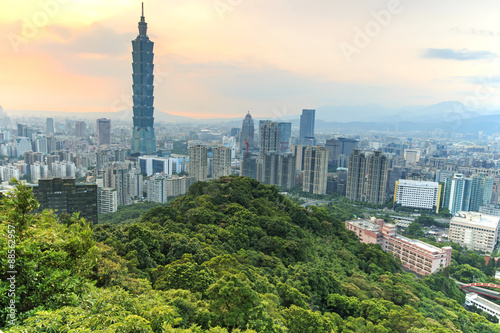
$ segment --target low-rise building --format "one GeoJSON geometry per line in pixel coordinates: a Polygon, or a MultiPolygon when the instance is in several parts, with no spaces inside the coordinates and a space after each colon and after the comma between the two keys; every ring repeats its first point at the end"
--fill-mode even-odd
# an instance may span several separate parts
{"type": "Polygon", "coordinates": [[[477,212],[468,212],[460,211],[450,220],[450,241],[455,242],[472,250],[481,251],[492,253],[498,240],[500,217],[491,215],[484,214],[477,212]]]}
{"type": "Polygon", "coordinates": [[[397,227],[393,224],[384,223],[384,220],[372,218],[361,220],[351,220],[345,222],[346,229],[355,232],[361,242],[369,244],[381,244],[382,250],[393,253],[394,257],[400,259],[402,265],[412,271],[421,275],[428,275],[433,273],[442,268],[449,266],[451,262],[452,247],[447,247],[439,248],[418,240],[411,239],[398,235],[396,231],[397,227]]]}
{"type": "Polygon", "coordinates": [[[496,317],[498,319],[500,324],[500,306],[474,293],[468,293],[466,296],[466,300],[465,305],[468,306],[474,306],[481,310],[486,312],[491,315],[496,317]]]}

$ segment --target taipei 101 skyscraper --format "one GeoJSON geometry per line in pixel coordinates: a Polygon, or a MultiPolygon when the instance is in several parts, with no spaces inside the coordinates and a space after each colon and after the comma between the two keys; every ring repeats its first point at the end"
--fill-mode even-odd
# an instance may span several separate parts
{"type": "Polygon", "coordinates": [[[154,129],[154,121],[153,114],[154,110],[153,103],[154,99],[153,94],[154,89],[153,60],[154,56],[153,51],[154,44],[147,35],[147,26],[144,15],[144,4],[142,4],[142,14],[141,19],[138,25],[139,30],[139,34],[136,39],[132,41],[133,71],[133,130],[131,148],[131,153],[141,155],[152,154],[156,154],[156,143],[154,129]]]}

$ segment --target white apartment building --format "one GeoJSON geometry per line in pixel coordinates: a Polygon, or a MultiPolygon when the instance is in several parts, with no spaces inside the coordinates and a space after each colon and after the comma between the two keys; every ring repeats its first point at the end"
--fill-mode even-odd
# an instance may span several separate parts
{"type": "Polygon", "coordinates": [[[167,203],[167,176],[164,174],[156,174],[146,180],[147,198],[150,201],[161,203],[167,203]]]}
{"type": "Polygon", "coordinates": [[[5,166],[0,166],[0,180],[4,182],[8,182],[9,181],[13,178],[19,179],[21,175],[20,171],[17,167],[10,164],[5,166]]]}
{"type": "Polygon", "coordinates": [[[395,204],[405,207],[419,208],[422,209],[435,210],[438,214],[440,203],[441,185],[436,182],[423,181],[405,180],[400,179],[399,181],[396,181],[394,196],[394,200],[395,204]]]}
{"type": "Polygon", "coordinates": [[[450,241],[455,242],[470,249],[478,251],[482,251],[492,253],[498,240],[500,217],[496,216],[488,215],[476,212],[468,212],[460,211],[450,220],[450,232],[449,230],[450,241]]]}
{"type": "Polygon", "coordinates": [[[99,214],[103,214],[116,212],[118,207],[118,198],[117,191],[113,188],[105,187],[98,189],[98,208],[99,214]]]}
{"type": "Polygon", "coordinates": [[[175,175],[168,179],[167,180],[167,196],[170,197],[175,197],[186,194],[190,185],[194,182],[194,178],[192,177],[179,177],[175,175]]]}

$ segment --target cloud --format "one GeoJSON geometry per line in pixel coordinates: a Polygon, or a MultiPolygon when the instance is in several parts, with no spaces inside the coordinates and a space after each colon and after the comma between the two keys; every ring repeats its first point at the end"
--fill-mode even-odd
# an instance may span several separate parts
{"type": "Polygon", "coordinates": [[[57,52],[78,54],[83,53],[114,55],[122,55],[131,52],[131,40],[135,38],[134,34],[126,33],[119,33],[112,29],[104,26],[97,22],[83,29],[77,30],[72,33],[63,27],[52,27],[50,30],[51,33],[58,36],[57,40],[41,41],[41,47],[48,51],[57,52]]]}
{"type": "Polygon", "coordinates": [[[470,51],[466,49],[459,50],[447,49],[442,49],[428,48],[424,53],[422,57],[425,58],[448,59],[464,61],[472,60],[476,60],[493,59],[498,58],[498,54],[488,51],[470,51]]]}
{"type": "Polygon", "coordinates": [[[491,87],[500,85],[500,75],[491,75],[487,76],[473,76],[464,78],[466,83],[467,83],[478,85],[491,86],[491,87]]]}
{"type": "Polygon", "coordinates": [[[496,37],[500,36],[500,32],[491,30],[479,29],[476,28],[462,29],[458,27],[452,27],[451,31],[458,34],[468,34],[480,36],[492,37],[496,37]]]}

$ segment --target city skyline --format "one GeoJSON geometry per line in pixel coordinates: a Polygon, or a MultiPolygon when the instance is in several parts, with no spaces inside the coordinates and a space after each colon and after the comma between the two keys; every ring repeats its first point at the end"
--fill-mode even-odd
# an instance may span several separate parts
{"type": "MultiPolygon", "coordinates": [[[[156,65],[157,109],[168,113],[199,118],[236,117],[249,110],[257,117],[297,114],[304,108],[318,108],[330,105],[356,105],[377,104],[392,108],[410,105],[429,105],[445,101],[457,100],[473,109],[498,109],[500,104],[498,96],[499,75],[495,71],[498,61],[500,28],[495,14],[498,3],[489,0],[480,6],[466,2],[443,1],[432,6],[412,1],[375,1],[365,4],[318,0],[311,3],[294,3],[278,1],[272,3],[240,1],[236,2],[192,0],[182,3],[145,2],[149,22],[155,27],[149,32],[156,43],[156,65]]],[[[114,112],[133,108],[130,93],[130,40],[136,36],[135,24],[141,1],[77,2],[53,0],[44,2],[30,1],[12,3],[0,14],[1,32],[6,38],[6,47],[0,51],[0,58],[5,65],[0,82],[4,94],[0,103],[5,110],[32,110],[94,112],[114,112]]]]}

